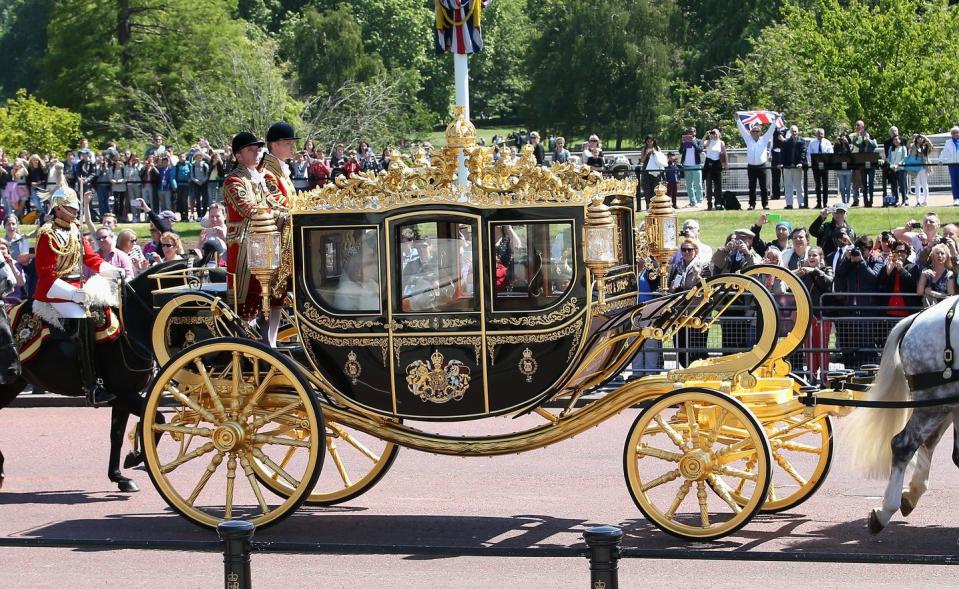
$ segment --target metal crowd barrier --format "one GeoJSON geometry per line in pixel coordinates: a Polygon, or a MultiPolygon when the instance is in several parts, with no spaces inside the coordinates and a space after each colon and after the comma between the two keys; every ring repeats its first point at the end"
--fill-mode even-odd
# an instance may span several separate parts
{"type": "MultiPolygon", "coordinates": [[[[877,363],[890,331],[904,317],[896,313],[910,314],[923,309],[921,298],[914,294],[898,295],[887,293],[827,293],[822,295],[820,304],[812,308],[813,321],[804,343],[788,358],[795,373],[809,380],[821,379],[828,370],[845,369],[859,370],[864,365],[877,363]],[[896,296],[903,297],[906,307],[891,305],[891,299],[896,296]]],[[[637,376],[685,366],[698,359],[750,350],[759,330],[754,311],[747,305],[733,305],[709,330],[683,329],[669,342],[649,341],[638,351],[633,363],[633,374],[637,376]]],[[[791,294],[777,295],[781,337],[790,330],[795,313],[795,303],[791,294]]]]}

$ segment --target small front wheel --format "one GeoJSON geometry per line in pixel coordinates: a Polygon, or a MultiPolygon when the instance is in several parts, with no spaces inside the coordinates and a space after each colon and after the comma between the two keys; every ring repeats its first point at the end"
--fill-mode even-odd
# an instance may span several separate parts
{"type": "Polygon", "coordinates": [[[771,453],[762,426],[742,403],[717,391],[703,388],[688,388],[667,393],[655,401],[637,417],[627,438],[624,453],[624,468],[627,484],[634,501],[646,518],[668,533],[687,540],[714,540],[732,533],[745,525],[762,506],[770,483],[771,453]]]}
{"type": "Polygon", "coordinates": [[[150,389],[143,421],[142,445],[149,475],[167,504],[196,524],[211,528],[228,519],[245,519],[260,527],[276,523],[293,512],[308,496],[319,475],[325,451],[325,425],[313,392],[306,380],[289,360],[256,342],[235,338],[210,339],[182,351],[160,370],[150,389]],[[257,478],[256,464],[264,464],[287,483],[290,493],[277,499],[257,478]]]}

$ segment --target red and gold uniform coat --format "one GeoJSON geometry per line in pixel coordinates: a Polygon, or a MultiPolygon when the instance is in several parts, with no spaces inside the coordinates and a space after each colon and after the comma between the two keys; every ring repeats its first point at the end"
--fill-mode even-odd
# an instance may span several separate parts
{"type": "MultiPolygon", "coordinates": [[[[289,211],[296,189],[289,175],[289,169],[277,157],[270,153],[265,153],[260,166],[267,188],[267,200],[273,210],[289,211]]],[[[281,262],[280,267],[271,285],[271,295],[275,301],[282,301],[292,288],[292,224],[288,222],[280,224],[281,234],[281,262]]]]}
{"type": "Polygon", "coordinates": [[[66,227],[62,227],[54,221],[45,224],[38,231],[38,238],[35,251],[35,264],[38,280],[35,296],[36,300],[53,303],[73,302],[64,299],[49,297],[48,292],[55,280],[61,279],[78,288],[83,286],[82,271],[83,265],[95,272],[99,272],[102,259],[83,237],[78,222],[71,223],[66,227]]]}
{"type": "Polygon", "coordinates": [[[262,207],[272,208],[268,200],[266,187],[259,179],[255,179],[248,169],[238,166],[224,180],[223,191],[226,208],[228,289],[237,312],[246,319],[252,318],[261,308],[261,288],[258,280],[252,278],[247,263],[244,239],[252,218],[258,209],[262,207]]]}

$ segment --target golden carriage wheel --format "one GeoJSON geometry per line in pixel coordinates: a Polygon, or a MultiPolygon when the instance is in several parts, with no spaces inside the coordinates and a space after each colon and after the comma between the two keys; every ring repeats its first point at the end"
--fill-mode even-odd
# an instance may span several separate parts
{"type": "Polygon", "coordinates": [[[325,425],[315,397],[307,381],[292,362],[258,343],[238,338],[218,338],[202,342],[181,352],[162,368],[151,385],[145,411],[142,443],[149,475],[166,502],[174,509],[198,525],[211,528],[228,519],[245,519],[260,527],[276,523],[293,512],[305,500],[319,476],[325,452],[325,425]],[[286,498],[273,495],[256,479],[255,461],[267,465],[289,483],[291,491],[286,498]],[[296,448],[295,458],[279,466],[290,448],[296,448]]]}
{"type": "Polygon", "coordinates": [[[203,292],[189,292],[177,296],[165,303],[157,313],[153,326],[151,337],[154,354],[160,367],[164,365],[181,350],[176,348],[171,349],[168,340],[168,333],[174,321],[191,322],[199,328],[210,330],[217,337],[247,335],[237,332],[241,328],[238,318],[226,301],[203,292]],[[203,312],[187,316],[183,313],[185,309],[195,309],[203,312]]]}
{"type": "MultiPolygon", "coordinates": [[[[326,462],[328,467],[322,472],[305,503],[309,505],[327,506],[346,502],[366,492],[378,483],[391,467],[399,451],[399,445],[384,441],[337,422],[324,413],[326,428],[326,462]]],[[[287,496],[292,488],[284,479],[261,463],[256,463],[257,475],[266,486],[279,495],[287,496]]],[[[293,452],[288,450],[287,460],[292,457],[293,452]]]]}
{"type": "MultiPolygon", "coordinates": [[[[825,415],[810,420],[798,414],[763,424],[773,457],[773,467],[768,495],[760,511],[766,513],[776,513],[796,507],[813,495],[824,482],[830,468],[833,455],[833,428],[831,418],[825,415]]],[[[734,489],[733,497],[742,505],[745,499],[734,489]]]]}
{"type": "Polygon", "coordinates": [[[686,388],[665,394],[654,402],[637,417],[627,438],[624,453],[624,468],[627,484],[634,501],[646,518],[668,533],[687,540],[714,540],[734,532],[747,523],[761,507],[768,490],[771,461],[770,451],[762,426],[742,403],[714,390],[702,388],[686,388]],[[742,480],[747,482],[739,491],[746,501],[740,504],[731,496],[742,480]]]}

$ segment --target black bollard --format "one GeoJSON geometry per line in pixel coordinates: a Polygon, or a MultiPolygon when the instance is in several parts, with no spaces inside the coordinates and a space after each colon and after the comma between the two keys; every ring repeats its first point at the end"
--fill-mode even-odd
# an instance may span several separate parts
{"type": "Polygon", "coordinates": [[[250,522],[239,520],[230,520],[220,523],[217,527],[218,534],[224,545],[224,588],[229,589],[251,589],[251,578],[250,563],[251,541],[256,527],[250,522]]]}
{"type": "Polygon", "coordinates": [[[618,589],[618,560],[620,556],[619,546],[623,536],[622,530],[612,526],[600,526],[587,529],[584,533],[584,538],[588,548],[587,556],[590,561],[591,580],[590,589],[618,589]]]}

